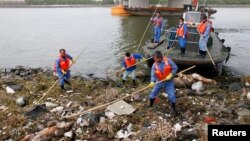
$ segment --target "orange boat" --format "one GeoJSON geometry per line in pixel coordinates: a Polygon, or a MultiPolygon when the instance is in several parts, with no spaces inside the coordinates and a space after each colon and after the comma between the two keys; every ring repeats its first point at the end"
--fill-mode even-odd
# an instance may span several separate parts
{"type": "MultiPolygon", "coordinates": [[[[133,5],[134,2],[135,4],[135,0],[130,0],[131,1],[129,5],[128,2],[129,0],[127,0],[127,3],[121,4],[118,5],[112,8],[112,14],[117,15],[123,15],[142,16],[152,16],[155,10],[160,11],[162,16],[181,16],[184,12],[191,11],[198,11],[208,13],[208,16],[212,16],[211,15],[216,13],[217,11],[208,7],[204,5],[199,5],[198,1],[196,0],[190,0],[190,4],[184,4],[183,2],[183,6],[177,5],[171,5],[170,3],[170,7],[163,6],[161,5],[154,6],[148,5],[150,4],[146,2],[144,3],[140,3],[143,5],[138,5],[138,3],[133,5]]],[[[144,0],[139,0],[142,1],[144,0]]]]}
{"type": "Polygon", "coordinates": [[[111,11],[112,15],[116,15],[129,16],[130,14],[126,11],[125,6],[120,4],[121,5],[118,5],[114,7],[112,7],[111,11]]]}
{"type": "MultiPolygon", "coordinates": [[[[156,8],[156,6],[151,6],[153,7],[145,8],[125,8],[125,11],[131,15],[136,16],[152,16],[152,15],[154,12],[156,8]]],[[[162,16],[180,16],[187,10],[185,10],[182,8],[175,8],[163,7],[159,7],[158,6],[157,11],[160,11],[162,16]]]]}
{"type": "MultiPolygon", "coordinates": [[[[137,16],[152,16],[156,8],[156,6],[154,6],[147,8],[129,8],[122,5],[119,5],[112,8],[112,14],[115,15],[125,15],[130,16],[128,15],[137,16]]],[[[158,6],[157,11],[160,11],[162,16],[181,16],[183,13],[188,11],[187,9],[181,8],[175,8],[163,7],[159,7],[158,6]]],[[[205,6],[200,6],[201,7],[200,9],[204,8],[204,9],[199,11],[203,11],[209,14],[207,15],[210,16],[216,13],[218,11],[210,8],[205,8],[203,7],[205,6]]]]}

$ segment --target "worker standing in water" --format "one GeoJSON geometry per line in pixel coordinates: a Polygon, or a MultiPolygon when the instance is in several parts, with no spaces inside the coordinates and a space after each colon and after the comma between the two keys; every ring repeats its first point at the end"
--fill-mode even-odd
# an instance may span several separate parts
{"type": "Polygon", "coordinates": [[[160,12],[157,12],[155,17],[150,20],[152,21],[154,28],[154,43],[159,43],[160,41],[161,34],[161,30],[163,25],[162,22],[163,24],[163,17],[162,17],[160,12]]]}
{"type": "Polygon", "coordinates": [[[171,113],[175,115],[176,113],[175,105],[176,101],[175,91],[174,84],[174,76],[176,73],[178,69],[177,65],[169,58],[165,57],[163,57],[161,52],[160,51],[156,51],[154,54],[154,58],[155,62],[152,67],[151,72],[151,81],[149,85],[149,87],[153,87],[153,89],[149,97],[150,98],[150,102],[149,107],[153,107],[154,102],[156,97],[159,93],[162,88],[165,88],[165,90],[168,95],[169,101],[171,105],[171,113]],[[166,80],[162,82],[155,85],[156,82],[163,81],[161,80],[166,80]]]}
{"type": "Polygon", "coordinates": [[[130,74],[133,81],[133,84],[135,87],[136,83],[136,77],[135,73],[136,65],[135,66],[136,62],[136,59],[142,59],[143,61],[147,60],[140,54],[133,54],[131,55],[128,51],[125,55],[124,59],[122,61],[123,71],[125,71],[123,75],[123,85],[127,79],[127,78],[130,74]]]}
{"type": "Polygon", "coordinates": [[[75,63],[75,62],[72,57],[68,54],[67,55],[65,49],[60,49],[59,51],[59,55],[55,62],[54,67],[54,73],[59,79],[59,84],[62,90],[65,90],[64,85],[65,83],[70,84],[69,82],[70,76],[71,78],[69,67],[70,69],[70,63],[75,63]]]}
{"type": "Polygon", "coordinates": [[[186,43],[187,45],[186,41],[188,30],[187,26],[184,22],[184,20],[185,19],[181,18],[179,20],[179,25],[176,32],[176,36],[178,39],[180,47],[181,55],[182,56],[184,56],[185,55],[186,43]]]}
{"type": "Polygon", "coordinates": [[[202,15],[201,19],[202,19],[201,23],[198,25],[197,29],[200,35],[199,46],[199,52],[201,56],[201,57],[205,57],[206,56],[207,48],[207,44],[210,34],[212,28],[210,27],[212,27],[211,22],[210,23],[207,19],[207,17],[204,13],[204,15],[202,15]]]}

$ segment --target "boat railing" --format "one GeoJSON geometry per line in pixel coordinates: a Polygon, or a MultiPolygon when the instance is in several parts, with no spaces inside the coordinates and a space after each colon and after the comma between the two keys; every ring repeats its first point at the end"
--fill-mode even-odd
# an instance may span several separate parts
{"type": "MultiPolygon", "coordinates": [[[[198,48],[199,40],[200,36],[196,29],[194,28],[190,28],[188,32],[188,34],[186,42],[187,46],[186,44],[186,50],[194,52],[197,52],[198,48]]],[[[176,48],[174,49],[179,49],[180,45],[179,47],[179,41],[176,37],[176,32],[177,28],[176,27],[172,27],[167,30],[165,30],[165,38],[166,44],[168,49],[174,47],[176,48]]]]}

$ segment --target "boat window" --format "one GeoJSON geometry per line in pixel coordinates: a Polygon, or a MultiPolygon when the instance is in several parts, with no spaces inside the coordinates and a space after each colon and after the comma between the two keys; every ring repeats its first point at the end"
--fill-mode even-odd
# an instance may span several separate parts
{"type": "Polygon", "coordinates": [[[185,17],[185,21],[188,22],[196,23],[200,23],[200,17],[201,17],[200,13],[186,13],[185,17]]]}

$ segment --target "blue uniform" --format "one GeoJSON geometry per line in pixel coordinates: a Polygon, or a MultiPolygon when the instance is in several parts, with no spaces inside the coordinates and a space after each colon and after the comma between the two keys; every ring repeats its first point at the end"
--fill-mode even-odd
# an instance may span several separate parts
{"type": "Polygon", "coordinates": [[[161,27],[155,26],[154,29],[154,41],[156,42],[160,42],[161,32],[161,27]]]}
{"type": "Polygon", "coordinates": [[[208,21],[206,24],[206,28],[204,34],[201,35],[199,42],[199,49],[202,51],[207,51],[207,48],[206,48],[208,40],[210,35],[211,25],[208,21]]]}
{"type": "MultiPolygon", "coordinates": [[[[60,86],[64,86],[65,80],[69,80],[71,76],[70,71],[69,69],[66,74],[62,77],[61,76],[63,75],[62,72],[60,65],[60,58],[57,58],[56,61],[55,66],[56,64],[56,71],[58,78],[60,78],[59,82],[60,86]]],[[[72,59],[72,57],[70,55],[66,54],[65,56],[67,56],[71,61],[72,59]]]]}
{"type": "MultiPolygon", "coordinates": [[[[176,101],[175,91],[174,84],[174,79],[172,78],[171,80],[162,82],[158,84],[156,84],[151,92],[150,97],[150,99],[154,99],[159,93],[161,89],[161,88],[165,88],[165,92],[167,93],[169,97],[169,101],[172,103],[175,103],[176,101]]],[[[174,75],[175,75],[178,69],[177,65],[170,59],[168,57],[168,62],[171,67],[172,67],[172,72],[170,72],[174,75]]],[[[151,75],[151,82],[157,82],[159,81],[156,76],[155,73],[155,65],[152,66],[151,75]]],[[[165,62],[163,61],[159,63],[158,62],[159,69],[160,69],[162,73],[165,67],[165,62]]]]}
{"type": "MultiPolygon", "coordinates": [[[[133,66],[128,68],[127,68],[127,67],[124,59],[122,61],[122,65],[123,67],[128,69],[125,70],[128,71],[132,71],[136,69],[136,66],[133,66]]],[[[144,57],[140,54],[132,54],[132,56],[136,59],[141,59],[144,57]]]]}
{"type": "MultiPolygon", "coordinates": [[[[127,78],[130,74],[131,76],[131,77],[134,81],[136,77],[135,75],[135,72],[136,66],[134,66],[127,68],[127,66],[125,62],[125,59],[123,59],[122,64],[123,67],[127,69],[126,70],[123,75],[123,80],[127,80],[127,78]]],[[[132,56],[136,59],[142,59],[143,58],[141,54],[132,54],[132,56]]]]}
{"type": "Polygon", "coordinates": [[[163,18],[161,17],[155,17],[152,19],[154,26],[154,42],[160,42],[161,33],[163,18]]]}
{"type": "Polygon", "coordinates": [[[178,37],[180,47],[183,48],[185,48],[187,43],[186,42],[186,38],[188,37],[186,37],[188,30],[187,25],[185,24],[181,24],[183,25],[179,25],[179,27],[183,26],[185,38],[184,38],[181,36],[178,37]]]}

